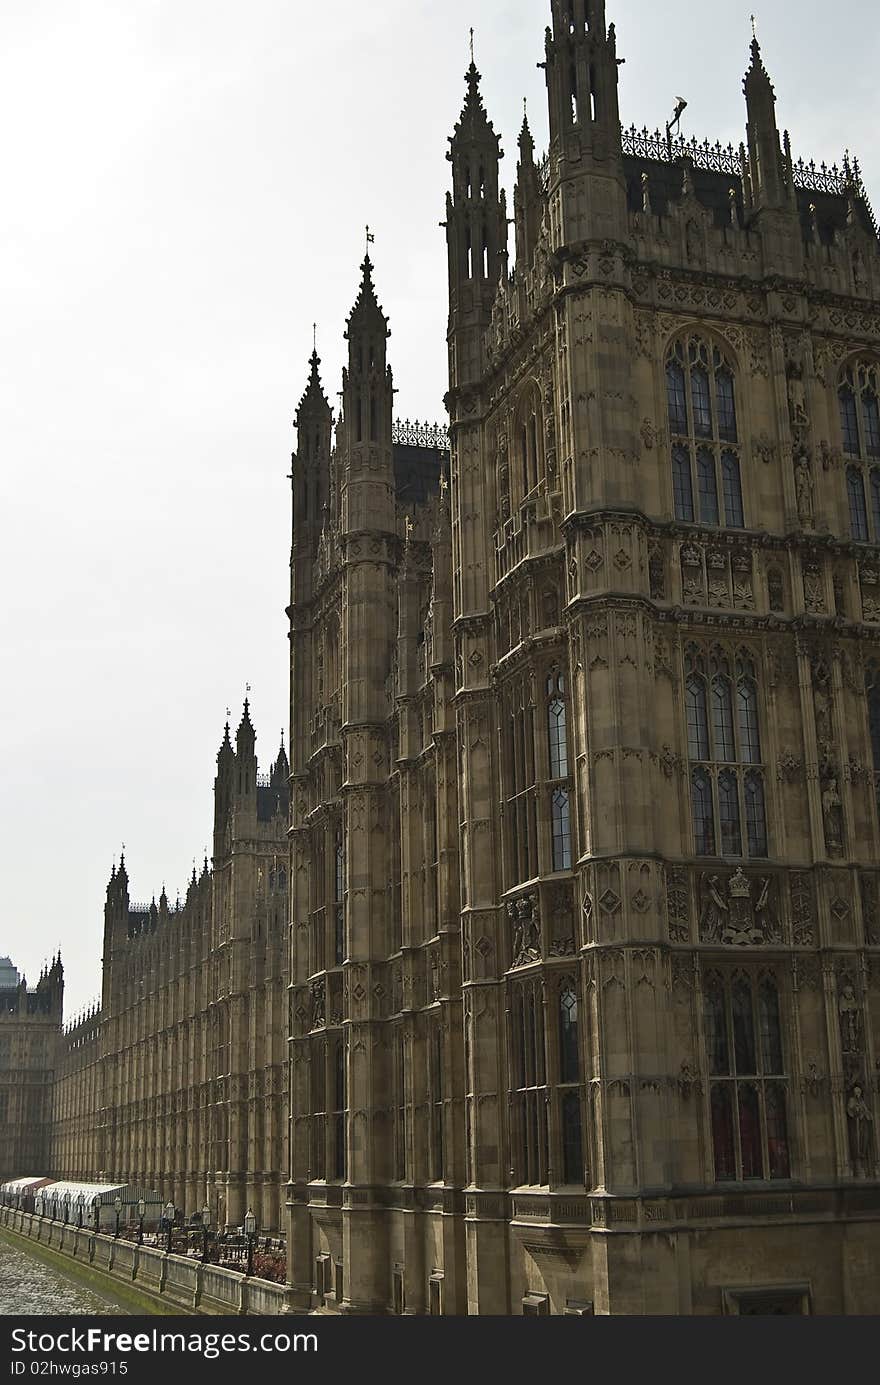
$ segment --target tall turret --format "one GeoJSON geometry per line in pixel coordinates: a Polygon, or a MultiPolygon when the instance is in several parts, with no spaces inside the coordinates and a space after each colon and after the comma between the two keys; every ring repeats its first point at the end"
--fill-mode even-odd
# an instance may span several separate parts
{"type": "Polygon", "coordinates": [[[482,372],[481,338],[490,318],[499,280],[507,274],[507,217],[505,193],[499,189],[500,141],[486,112],[479,86],[481,76],[472,60],[465,77],[467,88],[463,110],[451,138],[447,157],[452,165],[452,192],[447,194],[446,225],[450,307],[449,334],[454,384],[463,386],[482,372]]]}
{"type": "Polygon", "coordinates": [[[293,556],[313,557],[316,551],[329,497],[329,477],[332,425],[332,411],[324,393],[319,371],[320,359],[315,349],[310,359],[310,373],[306,388],[298,406],[294,421],[297,432],[297,450],[292,459],[293,515],[293,556]]]}
{"type": "Polygon", "coordinates": [[[214,843],[213,852],[215,860],[220,859],[224,852],[224,840],[226,828],[230,818],[235,788],[235,755],[230,738],[230,728],[228,720],[225,725],[223,740],[217,756],[217,772],[214,784],[214,843]]]}
{"type": "Polygon", "coordinates": [[[623,176],[618,89],[618,60],[614,24],[606,28],[604,0],[552,0],[552,25],[546,31],[544,64],[549,102],[551,188],[561,180],[566,194],[554,226],[554,248],[599,236],[622,238],[627,229],[625,181],[623,176]]]}
{"type": "Polygon", "coordinates": [[[347,323],[348,363],[343,372],[343,401],[342,528],[345,533],[370,532],[393,533],[395,529],[391,438],[394,393],[392,372],[387,360],[388,321],[377,299],[372,276],[372,263],[367,253],[361,267],[362,277],[358,295],[347,323]]]}
{"type": "Polygon", "coordinates": [[[514,219],[515,223],[517,276],[521,277],[530,268],[540,231],[542,208],[542,201],[539,172],[535,160],[535,146],[525,111],[518,142],[520,155],[517,170],[517,179],[514,191],[514,219]]]}
{"type": "Polygon", "coordinates": [[[774,88],[762,59],[760,46],[756,37],[751,42],[751,62],[742,85],[747,104],[747,131],[749,168],[752,202],[755,209],[784,207],[788,203],[793,183],[791,175],[790,158],[781,148],[776,116],[776,98],[774,88]]]}

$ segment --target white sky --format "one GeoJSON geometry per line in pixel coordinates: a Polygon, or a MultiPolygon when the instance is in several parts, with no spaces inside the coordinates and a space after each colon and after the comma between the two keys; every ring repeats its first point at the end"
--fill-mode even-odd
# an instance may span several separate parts
{"type": "MultiPolygon", "coordinates": [[[[504,180],[511,191],[524,94],[539,149],[548,138],[541,58],[550,0],[337,0],[332,4],[269,0],[4,0],[0,9],[0,126],[3,130],[0,237],[0,578],[2,821],[0,946],[34,982],[42,962],[60,945],[68,979],[68,1015],[99,992],[103,896],[112,861],[124,840],[134,899],[149,899],[165,882],[172,900],[211,838],[213,773],[227,704],[237,720],[249,681],[262,768],[276,752],[286,715],[290,420],[304,385],[315,319],[330,402],[339,386],[344,320],[356,294],[366,221],[375,231],[376,284],[390,320],[400,416],[440,418],[445,384],[446,266],[443,233],[447,138],[461,109],[471,23],[487,107],[505,142],[504,180]]],[[[796,154],[832,162],[851,147],[880,208],[879,12],[869,0],[763,0],[758,33],[796,154]]],[[[740,142],[745,120],[741,84],[750,42],[749,5],[608,0],[620,52],[623,121],[662,126],[679,94],[689,99],[683,133],[740,142]]]]}

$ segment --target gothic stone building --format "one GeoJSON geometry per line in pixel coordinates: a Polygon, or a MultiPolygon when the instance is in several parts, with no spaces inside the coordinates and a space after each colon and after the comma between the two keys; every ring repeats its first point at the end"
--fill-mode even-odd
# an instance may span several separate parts
{"type": "Polygon", "coordinates": [[[49,1154],[49,1139],[53,1086],[61,1035],[64,981],[60,957],[55,957],[51,966],[42,972],[35,987],[30,989],[7,958],[0,959],[0,1182],[45,1168],[49,1154]]]}
{"type": "Polygon", "coordinates": [[[414,488],[392,442],[386,319],[375,296],[369,259],[348,328],[348,362],[335,432],[313,359],[294,456],[291,645],[290,1265],[293,1307],[352,1313],[860,1313],[880,1311],[878,786],[880,770],[880,259],[876,229],[855,163],[827,171],[794,159],[756,41],[745,81],[747,140],[740,152],[620,129],[616,37],[601,0],[553,0],[545,54],[551,145],[542,162],[523,124],[514,196],[515,268],[510,271],[499,139],[484,109],[474,65],[449,152],[452,186],[447,202],[451,467],[414,488]]]}
{"type": "Polygon", "coordinates": [[[228,724],[218,756],[215,797],[213,864],[193,873],[184,901],[170,906],[165,891],[149,905],[131,902],[124,858],[111,876],[105,905],[102,1006],[65,1032],[56,1085],[51,1170],[56,1176],[117,1179],[155,1188],[186,1213],[202,1210],[207,1198],[214,1226],[240,1225],[249,1206],[264,1230],[283,1228],[287,1158],[287,1065],[286,1061],[288,760],[283,746],[268,776],[258,774],[254,732],[247,702],[233,749],[228,724]]]}

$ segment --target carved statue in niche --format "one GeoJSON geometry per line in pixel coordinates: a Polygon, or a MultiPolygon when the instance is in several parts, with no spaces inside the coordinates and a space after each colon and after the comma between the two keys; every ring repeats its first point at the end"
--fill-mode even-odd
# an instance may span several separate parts
{"type": "Polygon", "coordinates": [[[311,1002],[311,1028],[316,1029],[324,1026],[326,1021],[325,1017],[326,1011],[326,999],[325,980],[320,980],[312,984],[310,992],[311,1002]]]}
{"type": "Polygon", "coordinates": [[[806,428],[809,423],[809,417],[807,409],[802,366],[796,361],[790,358],[786,368],[788,387],[788,393],[791,423],[796,428],[806,428]]]}
{"type": "Polygon", "coordinates": [[[803,577],[805,608],[810,613],[822,613],[825,609],[824,587],[821,568],[818,563],[803,563],[803,577]]]}
{"type": "Polygon", "coordinates": [[[840,852],[843,848],[843,830],[842,803],[838,790],[838,779],[835,774],[829,773],[822,777],[822,814],[827,848],[831,851],[840,852]]]}
{"type": "Polygon", "coordinates": [[[864,285],[864,278],[863,257],[860,249],[856,248],[853,252],[852,259],[853,285],[856,291],[860,292],[864,285]]]}
{"type": "Polygon", "coordinates": [[[861,1085],[857,1082],[851,1087],[846,1106],[851,1158],[855,1175],[869,1175],[873,1140],[872,1135],[873,1117],[864,1099],[861,1085]]]}
{"type": "Polygon", "coordinates": [[[540,918],[537,895],[529,894],[507,904],[507,910],[513,931],[512,947],[514,968],[541,959],[540,918]]]}
{"type": "Polygon", "coordinates": [[[510,516],[509,473],[508,440],[506,431],[502,430],[498,437],[498,471],[501,515],[503,521],[507,520],[510,516]]]}
{"type": "Polygon", "coordinates": [[[688,221],[686,229],[686,249],[687,257],[690,262],[698,261],[701,257],[702,253],[702,239],[699,228],[694,220],[692,219],[688,221]]]}
{"type": "Polygon", "coordinates": [[[812,527],[813,521],[813,504],[814,484],[809,462],[808,455],[804,450],[795,454],[795,484],[798,516],[801,523],[805,527],[812,527]]]}
{"type": "Polygon", "coordinates": [[[831,695],[829,685],[829,674],[826,666],[820,663],[814,668],[813,683],[813,695],[817,744],[821,759],[827,761],[833,748],[831,695]]]}
{"type": "Polygon", "coordinates": [[[783,612],[785,607],[784,598],[784,584],[781,570],[774,568],[767,573],[769,607],[771,612],[783,612]]]}
{"type": "Polygon", "coordinates": [[[842,1049],[845,1054],[856,1054],[862,1052],[863,1042],[862,1017],[861,1007],[851,978],[845,977],[842,981],[838,1004],[842,1049]]]}
{"type": "Polygon", "coordinates": [[[650,595],[653,600],[664,600],[666,596],[665,565],[662,547],[660,543],[655,542],[651,544],[649,562],[650,595]]]}

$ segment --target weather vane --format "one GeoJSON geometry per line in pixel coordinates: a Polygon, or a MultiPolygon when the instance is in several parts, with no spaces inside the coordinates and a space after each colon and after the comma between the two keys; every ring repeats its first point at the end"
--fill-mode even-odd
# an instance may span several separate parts
{"type": "Polygon", "coordinates": [[[756,17],[754,13],[750,15],[753,38],[755,40],[757,40],[756,24],[756,17]]]}
{"type": "Polygon", "coordinates": [[[470,53],[471,63],[474,64],[474,30],[472,26],[469,31],[470,35],[470,53]]]}
{"type": "Polygon", "coordinates": [[[316,323],[313,323],[313,350],[316,351],[316,323]]]}
{"type": "MultiPolygon", "coordinates": [[[[366,237],[367,247],[369,247],[369,244],[374,243],[375,239],[374,235],[371,231],[368,224],[366,227],[366,237]]],[[[366,253],[369,253],[368,249],[366,253]]]]}

